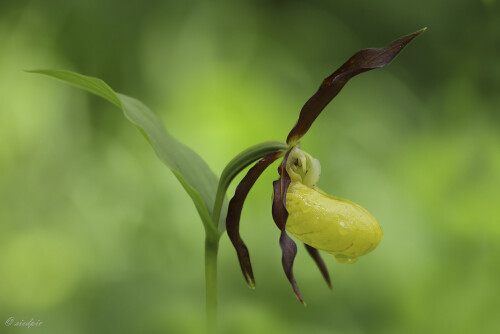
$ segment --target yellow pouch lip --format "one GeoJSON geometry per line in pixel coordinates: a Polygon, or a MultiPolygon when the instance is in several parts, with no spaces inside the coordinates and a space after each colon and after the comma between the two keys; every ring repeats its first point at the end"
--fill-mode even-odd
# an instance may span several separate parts
{"type": "Polygon", "coordinates": [[[375,249],[383,237],[383,233],[378,222],[368,211],[358,204],[346,199],[339,198],[328,194],[317,187],[310,188],[299,182],[293,180],[288,187],[286,202],[288,214],[287,231],[303,242],[313,247],[333,254],[340,263],[355,263],[359,257],[368,253],[375,249]]]}

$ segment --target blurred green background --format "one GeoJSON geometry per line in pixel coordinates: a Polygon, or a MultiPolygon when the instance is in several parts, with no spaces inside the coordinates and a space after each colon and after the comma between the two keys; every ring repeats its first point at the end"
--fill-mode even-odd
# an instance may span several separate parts
{"type": "Polygon", "coordinates": [[[22,69],[67,69],[102,78],[118,91],[141,99],[161,117],[170,133],[197,151],[218,175],[233,156],[256,142],[285,139],[305,101],[315,92],[321,81],[359,49],[384,46],[398,37],[427,26],[428,30],[411,43],[389,67],[355,77],[325,111],[302,141],[302,148],[320,160],[324,171],[319,185],[328,192],[360,203],[379,219],[386,236],[376,250],[353,265],[341,265],[325,253],[335,289],[331,293],[302,246],[296,259],[295,275],[308,306],[304,308],[297,302],[282,271],[278,232],[271,218],[271,182],[277,178],[276,165],[271,166],[251,191],[242,216],[242,235],[251,252],[258,288],[253,292],[246,287],[232,246],[224,234],[221,242],[219,266],[220,326],[223,333],[494,333],[500,328],[500,115],[500,12],[497,0],[389,1],[228,1],[161,1],[1,0],[0,7],[0,332],[77,333],[199,333],[204,329],[203,228],[192,203],[171,172],[160,163],[140,133],[109,103],[44,77],[23,73],[22,69]],[[44,321],[43,326],[33,329],[5,327],[6,319],[44,321]]]}

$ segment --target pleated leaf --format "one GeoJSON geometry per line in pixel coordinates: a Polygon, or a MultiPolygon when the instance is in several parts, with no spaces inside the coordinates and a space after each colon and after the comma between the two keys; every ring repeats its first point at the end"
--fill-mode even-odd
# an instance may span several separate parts
{"type": "Polygon", "coordinates": [[[219,236],[225,229],[225,217],[221,217],[216,227],[211,218],[218,182],[218,178],[203,159],[191,149],[171,136],[165,129],[160,119],[145,105],[139,100],[116,92],[108,85],[100,79],[68,71],[56,70],[36,70],[27,72],[43,74],[57,79],[74,86],[88,91],[105,99],[121,109],[127,119],[137,127],[150,143],[160,160],[173,172],[193,201],[207,232],[219,236]]]}

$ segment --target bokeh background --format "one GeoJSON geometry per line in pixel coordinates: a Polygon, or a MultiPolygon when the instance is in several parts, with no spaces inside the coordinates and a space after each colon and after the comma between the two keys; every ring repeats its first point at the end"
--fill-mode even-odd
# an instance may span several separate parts
{"type": "Polygon", "coordinates": [[[203,228],[192,203],[171,172],[160,163],[140,133],[109,103],[45,77],[24,73],[22,69],[68,69],[105,79],[114,89],[142,100],[160,116],[169,132],[199,153],[218,175],[233,156],[250,145],[267,140],[284,140],[304,102],[315,92],[320,83],[358,49],[383,46],[401,36],[427,26],[428,30],[411,43],[390,66],[355,77],[329,106],[302,141],[302,147],[322,162],[323,174],[319,185],[329,193],[361,203],[378,218],[386,235],[377,249],[353,265],[337,264],[332,256],[324,255],[333,278],[334,292],[329,291],[314,264],[300,246],[294,272],[308,306],[298,304],[281,269],[278,231],[271,218],[271,183],[277,176],[275,164],[263,175],[249,195],[242,217],[242,234],[251,252],[258,288],[253,292],[246,287],[233,249],[225,234],[221,240],[219,264],[220,326],[223,333],[494,333],[500,328],[500,61],[500,12],[497,0],[349,1],[238,1],[1,0],[0,9],[0,333],[200,333],[204,330],[203,228]],[[7,319],[44,321],[41,327],[28,329],[4,326],[7,319]]]}

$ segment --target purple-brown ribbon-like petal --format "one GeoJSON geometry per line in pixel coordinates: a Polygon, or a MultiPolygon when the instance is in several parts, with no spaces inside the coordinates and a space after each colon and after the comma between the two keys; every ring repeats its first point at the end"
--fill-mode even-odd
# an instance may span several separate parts
{"type": "Polygon", "coordinates": [[[321,273],[329,287],[332,291],[332,286],[328,270],[324,262],[317,249],[311,246],[304,243],[304,245],[308,252],[315,262],[320,270],[321,273]]]}
{"type": "Polygon", "coordinates": [[[281,164],[279,165],[278,170],[280,177],[279,179],[273,182],[273,196],[272,215],[276,225],[281,230],[283,229],[286,223],[288,216],[288,212],[286,209],[286,193],[291,180],[286,170],[286,165],[288,157],[292,149],[290,149],[285,155],[281,164]]]}
{"type": "Polygon", "coordinates": [[[244,202],[250,190],[258,178],[266,168],[282,155],[282,151],[277,151],[269,154],[255,164],[248,172],[236,188],[235,194],[229,203],[226,224],[227,233],[236,250],[242,271],[246,281],[250,288],[255,288],[255,281],[251,264],[248,250],[239,233],[239,223],[244,202]]]}
{"type": "Polygon", "coordinates": [[[293,274],[293,264],[297,251],[297,247],[294,241],[286,234],[286,222],[288,217],[288,213],[286,209],[286,193],[291,180],[286,170],[286,162],[290,151],[288,151],[284,157],[283,162],[279,168],[280,177],[278,180],[273,182],[274,194],[272,210],[273,218],[276,224],[281,231],[279,243],[282,251],[282,265],[285,273],[291,285],[296,296],[303,305],[307,305],[303,299],[293,274]]]}
{"type": "Polygon", "coordinates": [[[314,121],[326,106],[340,91],[351,78],[361,73],[377,68],[383,67],[390,63],[396,56],[408,43],[425,30],[425,28],[403,37],[395,41],[385,48],[370,48],[359,51],[355,54],[345,63],[330,76],[324,80],[319,89],[305,104],[300,113],[298,121],[287,137],[287,143],[292,145],[300,139],[309,129],[314,121]]]}
{"type": "Polygon", "coordinates": [[[282,228],[279,242],[282,250],[282,265],[286,275],[291,285],[296,296],[303,305],[306,306],[294,277],[293,270],[293,264],[295,257],[297,253],[297,247],[295,243],[287,234],[285,228],[282,228]]]}

